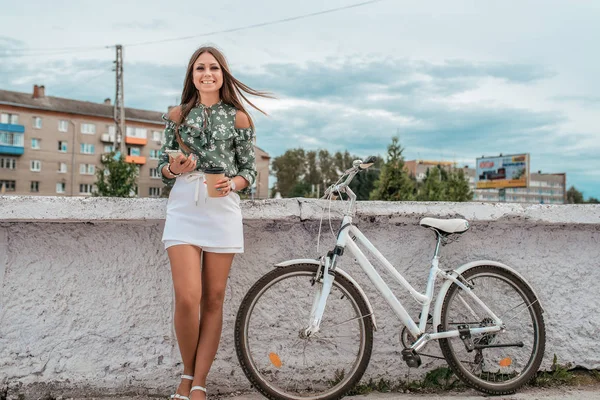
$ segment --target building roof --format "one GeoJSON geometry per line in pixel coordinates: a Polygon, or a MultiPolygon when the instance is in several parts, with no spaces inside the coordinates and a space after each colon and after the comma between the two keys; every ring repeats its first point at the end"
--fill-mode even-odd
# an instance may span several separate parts
{"type": "Polygon", "coordinates": [[[261,157],[264,159],[270,159],[270,157],[268,153],[259,147],[255,145],[255,147],[256,155],[261,157]]]}
{"type": "MultiPolygon", "coordinates": [[[[3,90],[0,90],[0,104],[43,110],[109,118],[113,119],[114,105],[102,103],[97,103],[43,95],[35,98],[31,93],[26,93],[3,90]]],[[[125,112],[126,120],[143,122],[161,124],[165,124],[161,118],[163,113],[154,111],[143,110],[131,108],[125,108],[125,112]]]]}

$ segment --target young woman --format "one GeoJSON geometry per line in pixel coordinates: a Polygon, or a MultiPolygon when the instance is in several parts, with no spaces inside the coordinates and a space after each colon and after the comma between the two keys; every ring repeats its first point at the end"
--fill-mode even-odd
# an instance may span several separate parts
{"type": "Polygon", "coordinates": [[[271,96],[250,88],[232,76],[223,53],[212,47],[201,47],[192,55],[186,72],[180,105],[171,109],[166,117],[166,140],[158,167],[166,184],[173,185],[167,205],[166,222],[162,239],[169,256],[175,293],[175,306],[174,325],[184,368],[179,386],[172,398],[196,400],[206,399],[206,379],[217,351],[221,335],[223,307],[227,279],[235,253],[244,251],[242,218],[237,191],[247,190],[254,182],[256,175],[253,138],[254,128],[252,120],[245,109],[241,99],[262,112],[248,100],[243,93],[264,97],[271,96]],[[217,181],[215,185],[220,194],[216,197],[208,196],[203,170],[222,167],[226,177],[217,181]],[[174,150],[181,150],[183,154],[173,154],[174,150]]]}

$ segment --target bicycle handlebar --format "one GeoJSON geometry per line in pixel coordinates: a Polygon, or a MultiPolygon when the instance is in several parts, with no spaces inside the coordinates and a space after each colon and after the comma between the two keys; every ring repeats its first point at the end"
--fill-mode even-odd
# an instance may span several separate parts
{"type": "Polygon", "coordinates": [[[356,174],[361,171],[367,169],[373,165],[376,160],[376,156],[369,156],[364,162],[359,159],[353,161],[353,167],[345,171],[342,175],[340,179],[347,175],[346,180],[342,183],[332,185],[327,188],[322,199],[327,199],[332,192],[343,192],[348,186],[356,174]]]}

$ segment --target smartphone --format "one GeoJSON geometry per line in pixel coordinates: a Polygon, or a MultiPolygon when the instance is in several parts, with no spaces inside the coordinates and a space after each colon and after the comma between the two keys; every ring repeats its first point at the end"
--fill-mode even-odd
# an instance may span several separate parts
{"type": "MultiPolygon", "coordinates": [[[[164,152],[169,155],[170,159],[175,160],[180,156],[178,155],[186,155],[180,150],[182,149],[166,149],[164,152]]],[[[185,160],[181,161],[184,162],[185,160]]]]}

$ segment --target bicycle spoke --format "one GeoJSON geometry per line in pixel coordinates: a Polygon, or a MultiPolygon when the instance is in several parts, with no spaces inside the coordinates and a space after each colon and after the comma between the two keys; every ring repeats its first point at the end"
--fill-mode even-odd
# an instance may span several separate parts
{"type": "Polygon", "coordinates": [[[272,273],[277,279],[256,293],[243,329],[247,332],[246,353],[250,363],[245,371],[254,371],[249,376],[257,388],[275,398],[298,399],[324,397],[349,389],[349,382],[362,374],[367,365],[359,361],[369,355],[372,344],[372,327],[370,315],[359,293],[350,293],[348,288],[353,288],[350,284],[340,285],[336,276],[326,304],[323,320],[318,332],[307,337],[303,333],[314,305],[316,288],[309,281],[314,275],[305,271],[316,267],[310,266],[305,269],[299,268],[297,275],[291,274],[286,277],[286,269],[272,273]],[[341,370],[345,371],[342,377],[322,375],[322,379],[315,380],[315,374],[329,374],[341,370]]]}
{"type": "MultiPolygon", "coordinates": [[[[501,319],[505,328],[501,331],[473,334],[464,338],[456,337],[440,340],[440,344],[445,357],[460,378],[474,387],[487,393],[505,393],[523,385],[537,370],[543,355],[543,338],[538,338],[543,332],[543,321],[536,307],[538,300],[534,298],[531,302],[527,296],[533,296],[515,276],[499,267],[481,266],[463,273],[474,288],[474,292],[487,308],[501,319]],[[475,346],[481,346],[474,355],[467,350],[467,339],[475,346]]],[[[470,329],[497,326],[494,321],[483,308],[456,286],[452,286],[445,297],[442,313],[442,327],[446,330],[462,325],[470,329]],[[466,322],[476,315],[481,316],[479,320],[466,322]]]]}

